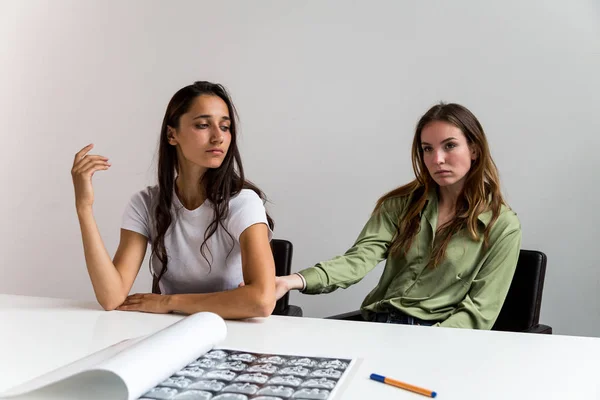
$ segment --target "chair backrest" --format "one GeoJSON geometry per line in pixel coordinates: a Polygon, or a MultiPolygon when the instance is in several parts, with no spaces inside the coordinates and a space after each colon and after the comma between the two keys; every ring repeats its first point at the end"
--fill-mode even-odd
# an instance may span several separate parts
{"type": "Polygon", "coordinates": [[[525,250],[521,250],[512,282],[505,301],[498,318],[493,327],[493,330],[522,332],[538,324],[539,320],[547,259],[546,255],[539,251],[525,250]]]}
{"type": "MultiPolygon", "coordinates": [[[[291,273],[291,269],[293,250],[293,246],[291,242],[281,239],[271,239],[271,246],[275,263],[276,275],[279,276],[289,275],[291,273]]],[[[282,298],[277,301],[273,314],[279,314],[285,312],[289,305],[289,293],[286,293],[282,298]]]]}

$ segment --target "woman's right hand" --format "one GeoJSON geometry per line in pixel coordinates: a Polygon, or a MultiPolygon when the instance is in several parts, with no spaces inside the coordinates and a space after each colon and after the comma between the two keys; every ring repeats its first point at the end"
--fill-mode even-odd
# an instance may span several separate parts
{"type": "Polygon", "coordinates": [[[86,154],[92,149],[94,145],[90,144],[79,151],[75,156],[71,172],[74,186],[76,206],[77,211],[85,210],[92,207],[94,199],[92,181],[92,177],[95,172],[99,170],[107,170],[111,165],[106,157],[86,154]]]}
{"type": "Polygon", "coordinates": [[[282,297],[289,291],[295,289],[300,291],[303,287],[303,282],[301,278],[296,274],[292,274],[286,276],[276,277],[276,300],[278,300],[282,297]]]}

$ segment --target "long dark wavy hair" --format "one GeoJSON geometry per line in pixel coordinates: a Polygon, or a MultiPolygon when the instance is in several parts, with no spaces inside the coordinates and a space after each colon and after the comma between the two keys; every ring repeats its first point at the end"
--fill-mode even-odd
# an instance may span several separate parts
{"type": "MultiPolygon", "coordinates": [[[[200,251],[204,258],[211,264],[206,255],[207,241],[217,230],[220,225],[232,239],[233,249],[233,237],[227,230],[223,223],[229,212],[229,201],[243,189],[250,189],[257,193],[262,200],[266,202],[266,197],[260,189],[250,182],[246,180],[237,143],[237,136],[238,114],[227,91],[222,85],[204,81],[198,81],[177,91],[168,104],[161,128],[159,147],[158,170],[159,199],[154,214],[154,226],[156,234],[153,244],[150,260],[150,269],[154,276],[153,293],[159,293],[159,282],[168,269],[168,259],[164,241],[165,235],[171,224],[173,216],[171,212],[176,174],[179,167],[176,148],[168,142],[168,126],[177,130],[182,115],[188,112],[192,104],[196,98],[203,95],[216,96],[220,98],[226,103],[231,120],[230,125],[231,141],[226,155],[220,167],[207,170],[198,184],[203,186],[206,198],[211,203],[214,210],[214,218],[205,231],[204,238],[200,251]],[[157,276],[152,267],[152,259],[155,254],[162,264],[162,268],[157,276]]],[[[267,213],[267,221],[272,230],[274,226],[274,221],[267,213]]]]}
{"type": "Polygon", "coordinates": [[[492,210],[492,218],[484,233],[484,246],[488,245],[489,232],[500,214],[501,206],[506,204],[501,193],[498,170],[492,158],[483,128],[475,116],[464,106],[453,103],[446,104],[441,103],[429,109],[422,117],[417,124],[412,146],[412,164],[416,179],[411,182],[388,193],[378,200],[374,212],[378,212],[384,202],[388,199],[401,196],[410,196],[410,201],[406,210],[398,222],[399,228],[390,248],[390,254],[396,254],[400,251],[407,253],[420,228],[421,213],[425,207],[430,188],[439,188],[428,171],[424,161],[421,143],[421,134],[424,127],[433,121],[443,121],[458,127],[464,134],[470,147],[475,150],[476,158],[466,176],[464,186],[457,199],[455,217],[441,227],[436,237],[429,266],[435,267],[443,260],[446,249],[453,235],[466,228],[471,239],[475,241],[480,239],[477,227],[477,218],[481,213],[492,210]]]}

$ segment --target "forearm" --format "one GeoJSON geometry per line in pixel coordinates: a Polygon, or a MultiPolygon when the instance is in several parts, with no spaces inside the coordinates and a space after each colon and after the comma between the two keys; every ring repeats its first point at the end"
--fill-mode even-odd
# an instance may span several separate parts
{"type": "Polygon", "coordinates": [[[216,313],[225,319],[241,319],[255,317],[266,317],[271,314],[275,306],[275,296],[274,289],[261,288],[260,286],[247,285],[236,289],[227,291],[203,294],[184,294],[168,295],[167,302],[168,311],[186,314],[191,314],[204,311],[216,313]]]}
{"type": "Polygon", "coordinates": [[[86,209],[82,210],[78,210],[78,215],[82,238],[85,259],[87,268],[97,300],[105,310],[112,310],[121,304],[125,299],[127,294],[124,290],[121,275],[115,267],[105,247],[91,209],[86,209]]]}
{"type": "MultiPolygon", "coordinates": [[[[328,261],[319,263],[312,267],[303,270],[299,272],[306,281],[306,287],[304,293],[309,294],[315,294],[328,293],[340,288],[346,288],[358,282],[380,262],[382,257],[380,254],[372,255],[372,250],[368,248],[362,248],[355,246],[343,255],[328,261]]],[[[379,253],[383,254],[383,250],[379,253]]]]}
{"type": "Polygon", "coordinates": [[[305,269],[300,272],[306,281],[306,288],[303,293],[310,294],[328,293],[340,288],[346,288],[358,282],[380,262],[387,257],[390,244],[397,230],[396,221],[396,216],[384,211],[380,211],[373,214],[366,224],[352,247],[346,251],[344,255],[317,264],[313,267],[305,269]]]}

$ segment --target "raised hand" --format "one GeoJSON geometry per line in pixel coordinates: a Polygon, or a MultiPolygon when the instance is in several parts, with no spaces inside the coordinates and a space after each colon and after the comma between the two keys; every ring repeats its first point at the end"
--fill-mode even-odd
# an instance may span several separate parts
{"type": "Polygon", "coordinates": [[[92,181],[92,177],[96,171],[109,169],[111,165],[106,157],[98,155],[91,155],[87,153],[93,148],[94,144],[90,144],[78,152],[75,156],[71,172],[74,186],[75,194],[76,207],[78,211],[92,207],[94,199],[92,181]]]}

